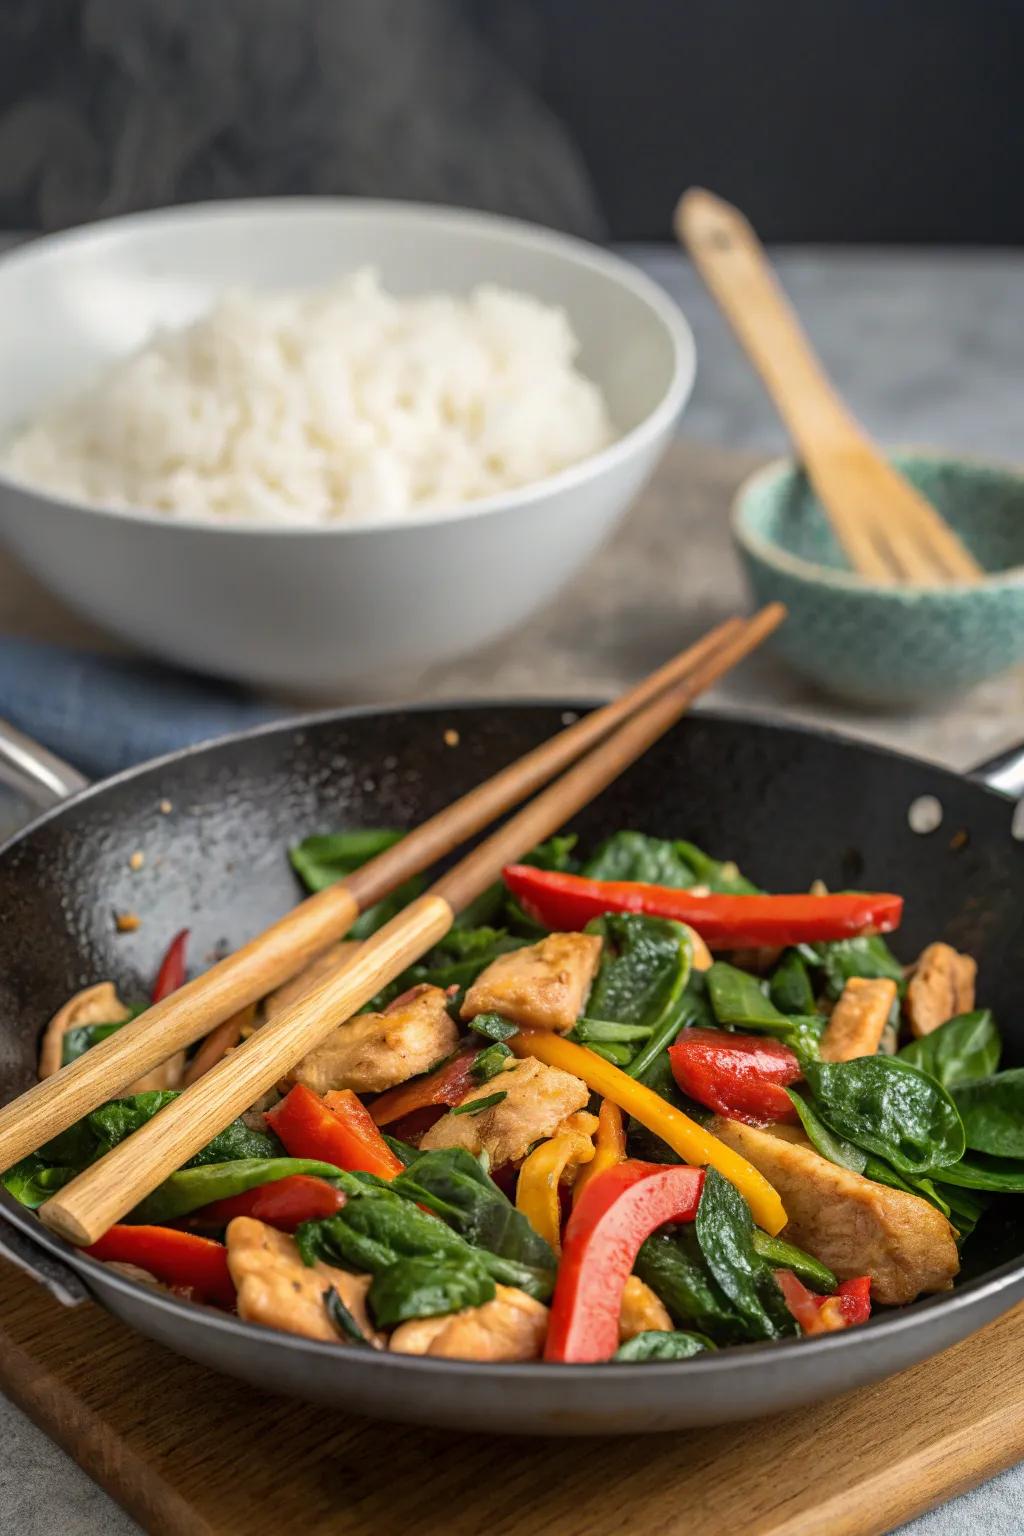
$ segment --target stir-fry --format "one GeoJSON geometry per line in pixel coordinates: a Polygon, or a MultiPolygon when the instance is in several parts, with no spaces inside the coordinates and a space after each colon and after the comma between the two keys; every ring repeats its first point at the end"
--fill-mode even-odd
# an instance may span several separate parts
{"type": "MultiPolygon", "coordinates": [[[[88,1252],[137,1281],[305,1338],[402,1353],[491,1362],[680,1360],[724,1346],[840,1330],[954,1284],[960,1250],[994,1194],[1024,1192],[1024,1070],[999,1071],[1000,1037],[990,1012],[975,1007],[975,962],[942,942],[930,943],[911,966],[899,963],[884,936],[900,925],[901,898],[879,893],[771,895],[692,845],[623,830],[583,860],[570,836],[552,839],[472,906],[436,948],[301,1061],[275,1091],[217,1136],[88,1252]]],[[[162,1109],[183,1088],[292,1003],[420,888],[412,881],[291,982],[89,1115],[2,1176],[13,1197],[34,1208],[162,1109]]],[[[106,979],[70,999],[49,1023],[40,1048],[40,1076],[50,1075],[138,1013],[106,979]]],[[[307,838],[290,856],[308,890],[322,889],[386,847],[401,834],[365,831],[307,838]]],[[[165,997],[186,979],[187,933],[171,942],[151,999],[165,997]]]]}

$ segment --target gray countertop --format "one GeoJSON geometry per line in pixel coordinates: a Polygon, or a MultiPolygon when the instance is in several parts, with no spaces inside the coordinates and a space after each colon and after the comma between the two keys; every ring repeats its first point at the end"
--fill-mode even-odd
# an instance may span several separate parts
{"type": "MultiPolygon", "coordinates": [[[[1012,460],[1020,455],[1020,380],[1024,372],[1024,333],[1013,318],[1024,314],[1024,257],[1009,252],[803,251],[778,254],[780,272],[829,368],[866,426],[883,441],[936,444],[1012,460]]],[[[942,716],[855,715],[827,705],[765,661],[722,694],[727,703],[748,704],[839,726],[961,767],[1024,735],[1024,682],[1018,674],[986,686],[942,716]]],[[[632,252],[683,306],[697,335],[698,375],[694,398],[682,422],[682,438],[758,456],[784,448],[782,433],[763,394],[694,273],[672,250],[646,248],[632,252]]],[[[0,1528],[30,1536],[120,1536],[138,1527],[10,1404],[0,1401],[0,1528]]],[[[426,692],[584,692],[613,687],[666,653],[662,636],[653,631],[641,647],[621,630],[597,636],[585,652],[578,635],[562,634],[555,614],[536,631],[556,652],[541,679],[535,666],[494,654],[427,680],[426,692]]],[[[689,608],[695,630],[735,592],[736,577],[723,527],[728,482],[736,461],[723,474],[691,517],[692,569],[701,571],[689,608]]],[[[1019,1468],[905,1528],[906,1536],[952,1536],[985,1528],[989,1536],[1018,1536],[1024,1481],[1019,1468]]],[[[656,581],[663,549],[640,538],[632,550],[619,541],[589,575],[597,587],[615,563],[631,556],[634,589],[656,581]]]]}

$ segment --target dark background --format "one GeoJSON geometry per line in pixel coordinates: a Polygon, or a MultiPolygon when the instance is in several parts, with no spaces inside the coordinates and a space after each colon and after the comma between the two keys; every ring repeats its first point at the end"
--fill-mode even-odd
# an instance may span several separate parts
{"type": "Polygon", "coordinates": [[[0,0],[0,227],[45,228],[179,200],[309,192],[414,197],[495,208],[596,237],[667,239],[671,207],[685,185],[704,182],[742,205],[767,239],[791,241],[1018,243],[1024,239],[1024,106],[1024,0],[0,0]]]}

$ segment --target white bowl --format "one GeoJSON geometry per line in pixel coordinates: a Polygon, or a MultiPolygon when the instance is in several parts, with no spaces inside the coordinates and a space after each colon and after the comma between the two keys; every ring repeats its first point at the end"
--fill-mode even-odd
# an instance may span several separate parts
{"type": "Polygon", "coordinates": [[[388,673],[418,671],[471,650],[518,626],[561,588],[612,529],[652,470],[692,389],[695,366],[692,333],[672,300],[628,263],[580,241],[499,217],[408,204],[322,199],[281,199],[198,206],[130,216],[40,240],[0,260],[0,442],[50,400],[142,344],[158,325],[183,326],[204,312],[225,287],[292,288],[321,285],[365,263],[377,267],[386,287],[401,294],[438,290],[464,292],[484,280],[523,290],[566,309],[581,343],[580,368],[603,389],[618,433],[614,444],[555,476],[506,494],[409,521],[360,526],[283,528],[167,518],[155,512],[98,508],[56,498],[0,473],[0,530],[22,561],[67,603],[124,640],[175,664],[266,687],[316,694],[357,691],[388,673]]]}

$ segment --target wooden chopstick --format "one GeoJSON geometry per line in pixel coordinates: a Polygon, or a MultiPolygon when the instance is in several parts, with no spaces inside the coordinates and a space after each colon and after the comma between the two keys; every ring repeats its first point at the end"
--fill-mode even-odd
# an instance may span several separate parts
{"type": "Polygon", "coordinates": [[[693,698],[757,646],[781,621],[786,610],[774,603],[739,628],[724,644],[698,664],[688,680],[656,698],[472,851],[430,889],[358,948],[351,958],[213,1068],[139,1130],[71,1182],[38,1210],[45,1225],[79,1246],[92,1243],[265,1092],[341,1024],[441,938],[453,923],[455,914],[498,878],[504,865],[552,833],[630,765],[679,718],[693,698]]]}
{"type": "Polygon", "coordinates": [[[418,874],[528,796],[637,711],[712,655],[738,631],[739,620],[730,618],[608,705],[589,713],[412,830],[401,841],[338,883],[304,900],[265,931],[108,1038],[0,1110],[0,1171],[6,1169],[176,1053],[197,1041],[298,974],[318,954],[343,936],[359,914],[414,874],[418,874]]]}

